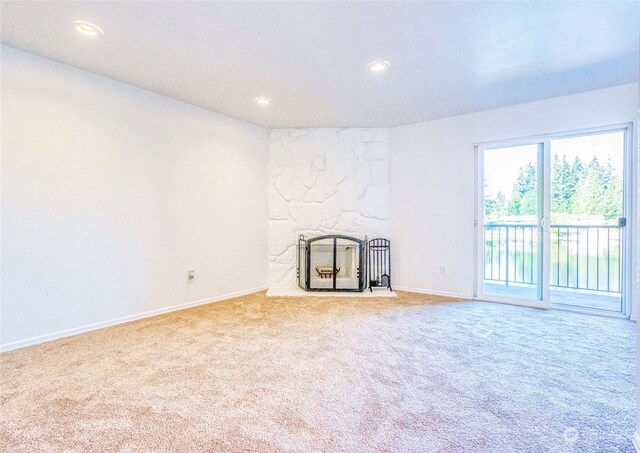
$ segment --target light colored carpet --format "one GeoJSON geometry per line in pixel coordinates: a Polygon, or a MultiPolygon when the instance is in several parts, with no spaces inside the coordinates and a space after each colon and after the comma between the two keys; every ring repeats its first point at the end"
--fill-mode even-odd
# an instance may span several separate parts
{"type": "Polygon", "coordinates": [[[628,321],[475,302],[457,302],[450,299],[399,292],[398,299],[267,298],[261,293],[118,326],[1,355],[2,389],[0,438],[2,450],[17,451],[397,451],[539,452],[590,451],[633,451],[630,439],[634,429],[635,385],[634,324],[628,321]]]}

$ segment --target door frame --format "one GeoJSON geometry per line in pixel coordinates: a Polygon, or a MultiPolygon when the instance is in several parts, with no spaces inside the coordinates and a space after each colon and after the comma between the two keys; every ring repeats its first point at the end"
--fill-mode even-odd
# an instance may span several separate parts
{"type": "Polygon", "coordinates": [[[633,122],[596,127],[557,132],[513,139],[474,143],[474,150],[474,258],[474,284],[473,299],[478,300],[547,309],[549,308],[612,317],[634,318],[636,308],[633,303],[638,278],[634,271],[637,267],[635,252],[637,243],[636,230],[636,211],[637,195],[635,190],[638,170],[633,145],[633,122]],[[551,159],[551,140],[556,139],[598,134],[619,131],[624,132],[623,180],[623,215],[626,219],[626,227],[622,229],[623,246],[622,305],[622,313],[592,310],[584,308],[550,305],[550,286],[546,283],[550,273],[550,231],[548,227],[543,228],[546,219],[547,226],[550,218],[551,200],[551,173],[544,170],[550,169],[551,159]],[[539,302],[515,298],[486,295],[482,290],[484,278],[484,252],[483,248],[484,234],[484,191],[479,182],[484,179],[483,156],[484,150],[537,144],[543,148],[538,154],[538,181],[544,190],[539,191],[538,206],[538,229],[541,249],[539,288],[542,292],[539,302]]]}
{"type": "Polygon", "coordinates": [[[543,247],[549,233],[548,229],[543,228],[543,219],[548,216],[548,209],[544,202],[548,185],[544,182],[545,176],[544,170],[548,164],[545,149],[549,149],[545,144],[546,136],[533,136],[525,138],[482,143],[474,145],[475,181],[474,245],[475,245],[474,299],[529,307],[546,309],[550,308],[548,290],[545,292],[545,276],[548,272],[549,264],[548,247],[543,247]],[[538,264],[537,268],[538,276],[538,301],[513,297],[506,297],[490,294],[485,294],[483,290],[484,274],[484,191],[479,182],[484,180],[484,151],[491,149],[498,149],[534,145],[538,147],[537,160],[537,167],[538,187],[543,187],[543,191],[538,190],[538,209],[536,222],[538,230],[538,264]]]}

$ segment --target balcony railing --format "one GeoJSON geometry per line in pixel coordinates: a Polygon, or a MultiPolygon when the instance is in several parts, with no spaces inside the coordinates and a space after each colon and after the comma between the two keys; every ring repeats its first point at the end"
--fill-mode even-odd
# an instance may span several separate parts
{"type": "MultiPolygon", "coordinates": [[[[614,225],[558,225],[550,225],[550,254],[551,268],[550,283],[552,287],[616,293],[622,293],[622,234],[621,227],[614,225]]],[[[517,224],[491,223],[484,226],[484,280],[508,284],[513,283],[537,285],[538,273],[538,227],[534,224],[517,224]]]]}

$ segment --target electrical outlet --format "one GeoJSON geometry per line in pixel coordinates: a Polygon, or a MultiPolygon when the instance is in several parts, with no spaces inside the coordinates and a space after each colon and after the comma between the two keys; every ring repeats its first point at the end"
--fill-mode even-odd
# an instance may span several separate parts
{"type": "Polygon", "coordinates": [[[447,272],[446,266],[444,265],[440,265],[440,274],[441,274],[445,275],[447,272]]]}
{"type": "Polygon", "coordinates": [[[188,280],[190,284],[195,278],[195,272],[193,271],[188,271],[188,280]]]}

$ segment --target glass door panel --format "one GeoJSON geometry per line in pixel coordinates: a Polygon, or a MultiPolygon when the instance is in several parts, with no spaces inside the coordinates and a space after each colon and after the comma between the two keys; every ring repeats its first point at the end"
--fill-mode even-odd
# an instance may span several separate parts
{"type": "Polygon", "coordinates": [[[360,251],[359,244],[350,240],[339,238],[336,242],[336,289],[358,289],[360,284],[359,282],[360,262],[360,251]]]}
{"type": "Polygon", "coordinates": [[[542,152],[542,144],[483,149],[482,155],[482,172],[483,182],[482,193],[483,217],[481,237],[483,262],[481,271],[482,293],[487,296],[498,299],[504,298],[534,301],[542,300],[541,281],[541,231],[539,227],[542,202],[540,175],[542,152]]]}
{"type": "Polygon", "coordinates": [[[327,238],[315,241],[310,244],[311,251],[310,256],[309,270],[310,276],[310,289],[333,289],[334,265],[334,238],[327,238]]]}
{"type": "Polygon", "coordinates": [[[558,305],[614,312],[623,312],[622,294],[623,290],[623,207],[625,130],[576,136],[551,140],[551,173],[550,276],[550,303],[558,305]]]}

